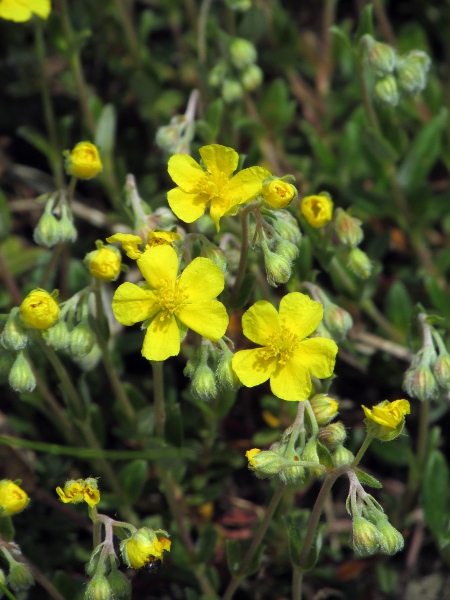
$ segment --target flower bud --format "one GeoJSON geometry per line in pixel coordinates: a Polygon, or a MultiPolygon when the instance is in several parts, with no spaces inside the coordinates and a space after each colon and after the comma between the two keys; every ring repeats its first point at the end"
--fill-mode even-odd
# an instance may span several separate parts
{"type": "Polygon", "coordinates": [[[349,215],[347,212],[340,208],[335,210],[335,230],[341,243],[350,247],[355,247],[359,245],[364,238],[364,234],[362,229],[360,220],[349,215]]]}
{"type": "Polygon", "coordinates": [[[78,233],[73,223],[73,216],[72,212],[69,208],[65,202],[63,202],[61,208],[61,216],[59,222],[59,242],[75,242],[78,236],[78,233]]]}
{"type": "Polygon", "coordinates": [[[292,271],[291,266],[291,262],[285,257],[271,251],[269,249],[265,242],[261,244],[264,256],[265,265],[268,283],[275,288],[280,284],[286,283],[290,279],[292,271]]]}
{"type": "Polygon", "coordinates": [[[224,252],[220,248],[214,244],[205,242],[202,246],[200,256],[207,258],[220,268],[224,275],[227,271],[227,259],[224,252]]]}
{"type": "Polygon", "coordinates": [[[276,241],[276,253],[284,258],[290,262],[294,261],[299,255],[299,250],[297,246],[291,242],[285,239],[279,238],[276,241]]]}
{"type": "Polygon", "coordinates": [[[116,568],[112,568],[111,572],[107,578],[109,584],[113,595],[113,598],[119,600],[131,600],[131,586],[130,582],[124,574],[116,568]]]}
{"type": "Polygon", "coordinates": [[[433,367],[434,374],[437,381],[439,385],[445,389],[450,389],[450,355],[447,353],[441,353],[436,360],[433,367]]]}
{"type": "Polygon", "coordinates": [[[403,388],[411,397],[416,398],[422,401],[426,401],[437,398],[439,395],[438,383],[431,370],[437,360],[436,356],[436,352],[433,346],[426,345],[414,356],[412,363],[404,375],[403,388]]]}
{"type": "MultiPolygon", "coordinates": [[[[164,551],[170,551],[171,541],[165,537],[158,538],[155,531],[147,527],[144,527],[139,529],[128,538],[122,541],[120,545],[121,554],[124,561],[130,568],[139,569],[155,559],[162,559],[164,551]]],[[[161,532],[166,536],[169,535],[165,532],[161,532]]]]}
{"type": "Polygon", "coordinates": [[[39,220],[33,233],[33,238],[36,244],[49,248],[50,248],[61,242],[60,229],[60,221],[54,216],[53,211],[54,200],[53,198],[47,201],[43,214],[39,220]]]}
{"type": "Polygon", "coordinates": [[[51,327],[56,322],[59,317],[60,310],[58,305],[53,296],[44,290],[40,289],[35,289],[26,296],[21,305],[19,310],[22,321],[28,326],[35,329],[45,330],[51,327]]]}
{"type": "Polygon", "coordinates": [[[103,355],[101,350],[98,344],[94,343],[89,353],[81,357],[73,357],[76,363],[80,369],[84,372],[89,372],[96,368],[100,361],[103,355]]]}
{"type": "Polygon", "coordinates": [[[271,450],[263,451],[255,448],[246,452],[246,456],[249,462],[248,467],[254,471],[256,476],[261,479],[271,477],[281,472],[281,470],[286,466],[286,461],[277,453],[271,450]]]}
{"type": "Polygon", "coordinates": [[[8,381],[11,387],[18,393],[32,392],[36,386],[36,380],[28,362],[23,354],[20,350],[15,360],[9,373],[8,381]]]}
{"type": "Polygon", "coordinates": [[[333,462],[336,468],[349,464],[353,461],[355,457],[351,451],[341,445],[336,448],[332,453],[333,462]]]}
{"type": "Polygon", "coordinates": [[[333,202],[329,196],[320,194],[318,195],[313,195],[305,197],[302,199],[300,207],[302,215],[311,226],[315,228],[320,228],[326,225],[331,220],[333,211],[333,202]]]}
{"type": "Polygon", "coordinates": [[[296,247],[300,246],[302,237],[297,220],[291,213],[285,210],[277,210],[275,214],[277,216],[273,219],[267,219],[274,224],[273,225],[280,237],[293,243],[296,247]]]}
{"type": "Polygon", "coordinates": [[[214,398],[217,394],[217,388],[214,373],[210,367],[206,364],[200,364],[192,378],[191,383],[191,389],[195,396],[200,399],[206,401],[214,398]]]}
{"type": "Polygon", "coordinates": [[[363,557],[374,554],[379,551],[379,537],[377,527],[372,523],[363,517],[358,517],[358,516],[353,519],[352,528],[352,545],[354,550],[357,555],[363,557]]]}
{"type": "Polygon", "coordinates": [[[216,372],[216,377],[218,381],[220,389],[224,389],[237,390],[241,386],[241,382],[235,373],[232,367],[232,360],[233,356],[232,352],[226,351],[220,357],[216,372]]]}
{"type": "MultiPolygon", "coordinates": [[[[305,479],[306,472],[303,466],[297,465],[299,466],[288,466],[283,469],[279,474],[280,479],[284,484],[289,485],[297,484],[305,479]]],[[[298,461],[300,460],[298,456],[294,456],[293,460],[298,461]]]]}
{"type": "Polygon", "coordinates": [[[400,532],[393,527],[386,518],[377,521],[376,526],[378,532],[379,550],[382,554],[393,555],[402,550],[404,546],[404,539],[400,532]]]}
{"type": "Polygon", "coordinates": [[[344,424],[340,421],[338,422],[329,424],[325,427],[320,430],[318,436],[319,441],[327,446],[331,451],[344,443],[347,437],[347,435],[344,424]]]}
{"type": "Polygon", "coordinates": [[[208,84],[212,87],[219,87],[223,82],[227,75],[228,69],[227,65],[225,61],[220,61],[213,67],[209,73],[208,84]]]}
{"type": "Polygon", "coordinates": [[[408,401],[404,399],[400,399],[392,402],[386,400],[374,406],[371,410],[362,405],[366,418],[364,421],[368,434],[382,441],[390,441],[399,436],[403,429],[406,415],[410,414],[410,405],[408,401]]]}
{"type": "Polygon", "coordinates": [[[359,277],[363,279],[367,279],[371,274],[373,266],[369,258],[366,253],[359,249],[360,248],[355,247],[350,250],[348,261],[348,266],[353,273],[359,277]]]}
{"type": "Polygon", "coordinates": [[[6,583],[14,592],[18,592],[22,590],[26,590],[31,587],[35,583],[29,567],[25,564],[14,561],[15,562],[10,562],[10,568],[7,579],[6,583]]]}
{"type": "Polygon", "coordinates": [[[87,600],[111,600],[114,598],[112,590],[110,585],[107,579],[104,575],[95,575],[91,581],[87,585],[84,598],[87,600]]]}
{"type": "Polygon", "coordinates": [[[381,75],[391,73],[394,71],[397,63],[397,56],[395,50],[390,46],[386,44],[378,42],[375,42],[370,48],[368,52],[368,57],[370,65],[377,75],[381,75]]]}
{"type": "Polygon", "coordinates": [[[251,92],[260,87],[263,81],[263,71],[259,66],[255,64],[251,64],[242,71],[240,79],[243,87],[246,91],[251,92]]]}
{"type": "Polygon", "coordinates": [[[310,401],[311,406],[319,426],[323,426],[328,424],[338,413],[339,404],[336,400],[330,397],[326,394],[316,394],[310,401]]]}
{"type": "Polygon", "coordinates": [[[397,106],[399,100],[399,96],[397,84],[395,77],[392,75],[386,75],[375,84],[375,94],[380,100],[393,107],[397,106]]]}
{"type": "Polygon", "coordinates": [[[98,149],[94,144],[84,141],[86,142],[80,142],[74,147],[72,151],[66,151],[62,154],[66,157],[65,166],[67,174],[78,178],[87,180],[93,178],[102,171],[103,167],[98,149]]]}
{"type": "Polygon", "coordinates": [[[331,302],[324,307],[324,323],[326,327],[337,341],[345,339],[349,330],[353,327],[353,321],[351,315],[346,310],[331,302]]]}
{"type": "Polygon", "coordinates": [[[252,5],[252,0],[226,0],[226,4],[231,10],[244,12],[250,9],[252,5]]]}
{"type": "Polygon", "coordinates": [[[426,53],[418,50],[414,50],[405,57],[399,60],[398,71],[398,82],[401,89],[406,95],[415,96],[425,88],[427,80],[427,74],[431,64],[431,60],[426,53]]]}
{"type": "Polygon", "coordinates": [[[303,461],[315,463],[320,463],[319,457],[317,451],[317,441],[315,438],[311,438],[306,444],[301,457],[303,461]]]}
{"type": "Polygon", "coordinates": [[[261,195],[264,201],[273,208],[277,209],[281,209],[287,206],[297,195],[297,190],[292,184],[288,183],[282,179],[274,177],[270,177],[264,181],[261,195]]]}
{"type": "Polygon", "coordinates": [[[21,350],[25,348],[28,342],[28,337],[26,331],[20,318],[18,309],[15,308],[11,310],[2,333],[0,336],[0,342],[5,349],[10,350],[21,350]]]}
{"type": "Polygon", "coordinates": [[[223,82],[221,91],[223,100],[227,103],[231,103],[230,104],[239,100],[243,97],[244,93],[243,89],[239,82],[235,80],[229,79],[225,79],[223,82]]]}
{"type": "Polygon", "coordinates": [[[234,38],[231,43],[229,49],[231,62],[237,69],[242,70],[246,67],[256,62],[257,58],[257,51],[253,44],[244,38],[234,38]]]}
{"type": "Polygon", "coordinates": [[[43,336],[47,344],[48,345],[57,350],[62,350],[67,348],[69,344],[70,340],[70,334],[67,327],[65,320],[58,320],[54,325],[45,331],[44,330],[43,336]]]}
{"type": "Polygon", "coordinates": [[[93,276],[104,281],[115,281],[119,275],[121,270],[121,255],[119,250],[115,246],[109,245],[107,246],[103,246],[89,253],[85,257],[84,262],[93,276]]]}
{"type": "Polygon", "coordinates": [[[15,515],[23,510],[27,506],[29,499],[25,491],[12,481],[4,479],[0,481],[0,517],[15,515]]]}
{"type": "Polygon", "coordinates": [[[93,348],[95,341],[95,337],[91,329],[86,321],[82,321],[74,328],[70,334],[69,351],[74,358],[81,358],[87,355],[93,348]]]}

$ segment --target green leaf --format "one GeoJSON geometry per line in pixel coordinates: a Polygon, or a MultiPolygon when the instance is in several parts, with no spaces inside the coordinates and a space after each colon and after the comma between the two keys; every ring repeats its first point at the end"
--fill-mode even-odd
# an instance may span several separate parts
{"type": "Polygon", "coordinates": [[[440,152],[442,135],[447,123],[448,115],[447,109],[442,109],[441,112],[428,123],[424,125],[414,139],[397,173],[397,181],[401,187],[407,189],[416,187],[424,181],[437,159],[440,152]]]}
{"type": "Polygon", "coordinates": [[[11,222],[12,222],[10,213],[7,202],[7,198],[0,188],[0,242],[6,239],[9,234],[11,230],[11,222]]]}
{"type": "Polygon", "coordinates": [[[374,128],[370,126],[366,126],[363,130],[363,139],[369,152],[378,159],[392,161],[396,161],[398,157],[398,154],[394,147],[374,128]]]}
{"type": "Polygon", "coordinates": [[[330,149],[323,137],[319,136],[314,127],[307,121],[303,121],[301,125],[301,129],[305,134],[313,150],[315,156],[323,168],[331,174],[335,173],[337,166],[337,162],[335,154],[330,149]]]}
{"type": "Polygon", "coordinates": [[[407,333],[410,321],[412,315],[413,303],[405,285],[400,281],[396,281],[389,289],[386,299],[386,315],[396,329],[400,330],[405,334],[407,333]]]}
{"type": "Polygon", "coordinates": [[[351,50],[352,48],[352,43],[346,31],[343,30],[343,28],[337,25],[334,25],[329,28],[330,32],[334,34],[337,38],[341,40],[347,48],[351,50]]]}
{"type": "Polygon", "coordinates": [[[371,476],[367,473],[359,469],[355,469],[355,472],[361,484],[364,484],[374,488],[381,489],[382,485],[378,480],[371,476]]]}
{"type": "Polygon", "coordinates": [[[312,546],[304,563],[300,565],[300,560],[310,514],[310,510],[297,510],[284,518],[288,533],[290,558],[294,566],[299,567],[307,571],[311,570],[315,565],[318,559],[322,545],[322,534],[321,527],[317,527],[312,546]]]}
{"type": "Polygon", "coordinates": [[[32,128],[27,126],[23,126],[18,128],[18,134],[44,155],[50,160],[54,153],[53,149],[44,137],[38,132],[32,128]]]}
{"type": "Polygon", "coordinates": [[[229,571],[232,576],[236,576],[238,574],[241,564],[241,550],[240,543],[236,540],[227,539],[225,542],[225,547],[227,559],[227,564],[229,571]]]}
{"type": "Polygon", "coordinates": [[[445,315],[447,316],[450,315],[450,294],[447,290],[442,290],[435,280],[434,276],[430,275],[425,277],[424,283],[430,298],[435,308],[445,315]]]}
{"type": "Polygon", "coordinates": [[[295,102],[289,100],[289,91],[285,80],[278,79],[271,84],[264,95],[261,104],[261,117],[273,133],[281,134],[287,126],[291,123],[295,110],[295,102]]]}
{"type": "Polygon", "coordinates": [[[200,536],[197,542],[196,547],[196,558],[198,562],[205,563],[209,563],[213,555],[218,536],[218,532],[216,528],[213,524],[207,524],[205,528],[201,531],[200,536]]]}
{"type": "Polygon", "coordinates": [[[334,465],[332,457],[330,452],[326,446],[322,444],[322,443],[318,441],[317,444],[317,453],[319,458],[320,464],[332,469],[334,468],[334,465]]]}
{"type": "Polygon", "coordinates": [[[373,35],[373,6],[371,3],[366,5],[361,13],[357,31],[355,37],[356,41],[359,41],[361,37],[367,34],[373,35]]]}
{"type": "Polygon", "coordinates": [[[115,109],[112,104],[108,104],[103,107],[97,126],[95,136],[95,144],[100,150],[102,155],[106,156],[112,153],[114,149],[116,133],[117,117],[115,109]]]}
{"type": "Polygon", "coordinates": [[[148,470],[147,461],[140,459],[138,459],[131,462],[121,469],[118,475],[119,483],[122,491],[127,500],[133,505],[140,497],[147,479],[147,472],[148,470]]]}
{"type": "Polygon", "coordinates": [[[449,492],[450,492],[449,485],[450,477],[449,468],[444,455],[440,451],[435,449],[431,452],[424,471],[422,479],[422,496],[425,521],[433,534],[439,538],[441,534],[445,532],[448,520],[449,492]]]}

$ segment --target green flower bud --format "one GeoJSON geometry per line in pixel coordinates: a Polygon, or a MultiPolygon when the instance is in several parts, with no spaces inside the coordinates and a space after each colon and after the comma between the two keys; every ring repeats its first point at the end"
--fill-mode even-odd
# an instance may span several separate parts
{"type": "Polygon", "coordinates": [[[397,63],[397,56],[395,50],[387,44],[376,42],[370,47],[368,54],[369,63],[376,74],[381,75],[391,73],[394,71],[397,63]]]}
{"type": "Polygon", "coordinates": [[[338,341],[345,339],[349,330],[353,327],[353,321],[351,316],[347,311],[335,304],[330,302],[329,305],[325,306],[324,315],[324,323],[327,328],[335,339],[338,341]]]}
{"type": "Polygon", "coordinates": [[[335,467],[340,467],[349,464],[354,460],[354,456],[352,452],[343,446],[341,445],[336,448],[332,453],[332,457],[335,467]]]}
{"type": "Polygon", "coordinates": [[[183,371],[184,376],[189,378],[192,379],[200,363],[200,357],[198,352],[196,352],[193,357],[189,358],[183,371]]]}
{"type": "Polygon", "coordinates": [[[0,344],[7,350],[14,350],[16,351],[24,349],[27,345],[28,341],[28,337],[22,321],[20,317],[18,308],[11,309],[11,311],[6,322],[4,329],[0,337],[0,344]]]}
{"type": "Polygon", "coordinates": [[[258,449],[253,449],[246,452],[246,456],[249,463],[249,468],[253,470],[258,478],[262,479],[271,477],[281,472],[281,470],[286,466],[286,460],[277,453],[271,450],[267,451],[261,451],[258,449]]]}
{"type": "Polygon", "coordinates": [[[102,357],[102,352],[100,347],[95,343],[89,353],[81,357],[73,357],[76,363],[80,369],[84,372],[89,372],[93,370],[99,363],[102,357]]]}
{"type": "Polygon", "coordinates": [[[69,346],[70,338],[70,334],[68,330],[67,326],[64,320],[59,320],[51,327],[43,332],[43,336],[47,344],[48,345],[57,350],[61,350],[65,349],[69,346]]]}
{"type": "Polygon", "coordinates": [[[219,360],[216,372],[216,377],[218,381],[220,389],[226,389],[237,390],[241,386],[241,382],[235,373],[232,367],[232,360],[233,356],[232,352],[227,351],[222,354],[219,360]]]}
{"type": "Polygon", "coordinates": [[[435,350],[433,346],[425,346],[415,355],[411,364],[405,374],[403,384],[403,388],[411,397],[416,398],[422,401],[426,401],[437,398],[439,395],[438,383],[431,370],[437,359],[435,350]]]}
{"type": "Polygon", "coordinates": [[[292,271],[291,266],[291,262],[286,258],[269,250],[267,245],[264,241],[261,245],[263,251],[266,271],[268,283],[275,288],[280,284],[285,283],[290,279],[292,271]]]}
{"type": "MultiPolygon", "coordinates": [[[[287,485],[297,484],[304,481],[306,473],[304,467],[300,466],[289,466],[284,468],[279,474],[280,480],[287,485]]],[[[293,460],[296,461],[300,460],[298,456],[294,456],[293,460]]]]}
{"type": "Polygon", "coordinates": [[[323,426],[328,424],[338,413],[338,402],[326,394],[318,394],[311,398],[310,403],[319,426],[323,426]]]}
{"type": "Polygon", "coordinates": [[[86,589],[85,596],[84,595],[85,600],[112,600],[114,596],[109,583],[107,579],[104,575],[96,575],[88,584],[86,589]]]}
{"type": "Polygon", "coordinates": [[[364,238],[364,234],[362,229],[360,220],[351,216],[341,208],[337,208],[335,212],[335,231],[341,243],[352,248],[358,246],[364,238]]]}
{"type": "Polygon", "coordinates": [[[227,260],[225,254],[219,247],[214,244],[205,242],[202,246],[202,249],[200,255],[210,260],[221,269],[222,273],[226,274],[227,270],[227,260]]]}
{"type": "Polygon", "coordinates": [[[372,269],[372,264],[367,254],[358,248],[352,248],[349,253],[348,266],[353,273],[359,277],[363,279],[367,279],[371,275],[372,269]]]}
{"type": "Polygon", "coordinates": [[[319,457],[317,451],[317,441],[315,438],[311,438],[306,444],[303,451],[302,456],[302,460],[307,462],[320,463],[319,457]]]}
{"type": "Polygon", "coordinates": [[[49,248],[53,247],[61,241],[60,232],[60,224],[58,219],[53,215],[53,207],[54,201],[53,198],[47,201],[44,211],[33,233],[33,238],[36,244],[49,248]]]}
{"type": "Polygon", "coordinates": [[[86,321],[82,321],[74,328],[70,334],[69,349],[70,354],[75,358],[81,358],[89,354],[93,347],[95,342],[95,337],[91,329],[86,321]]]}
{"type": "Polygon", "coordinates": [[[243,87],[246,91],[253,91],[259,87],[260,87],[263,81],[263,71],[259,66],[255,64],[251,64],[242,71],[240,79],[243,87]]]}
{"type": "Polygon", "coordinates": [[[209,400],[217,395],[217,388],[214,373],[208,365],[204,364],[200,364],[192,378],[191,385],[191,389],[196,397],[202,400],[209,400]]]}
{"type": "Polygon", "coordinates": [[[31,587],[34,583],[34,579],[30,571],[29,567],[25,564],[14,561],[9,563],[10,565],[10,569],[6,580],[6,584],[15,592],[18,592],[22,590],[26,590],[31,587]]]}
{"type": "Polygon", "coordinates": [[[399,60],[398,71],[398,80],[400,89],[407,95],[414,96],[421,92],[425,88],[427,80],[427,74],[432,62],[426,53],[418,50],[414,50],[405,57],[399,60]]]}
{"type": "Polygon", "coordinates": [[[351,540],[354,551],[358,556],[363,557],[374,554],[379,551],[379,536],[377,528],[375,525],[363,517],[355,517],[353,520],[352,538],[351,540]]]}
{"type": "Polygon", "coordinates": [[[298,223],[294,216],[289,211],[283,210],[278,210],[274,213],[276,218],[268,218],[267,220],[272,223],[280,237],[293,243],[296,247],[300,247],[302,236],[298,223]]]}
{"type": "Polygon", "coordinates": [[[282,238],[278,238],[276,242],[276,253],[284,258],[290,262],[294,261],[299,255],[299,250],[297,246],[291,242],[287,240],[282,238]]]}
{"type": "Polygon", "coordinates": [[[72,212],[65,202],[61,205],[61,217],[59,223],[59,234],[61,242],[73,242],[77,240],[78,234],[76,229],[73,223],[73,216],[72,212]]]}
{"type": "Polygon", "coordinates": [[[375,88],[375,93],[378,98],[385,103],[393,107],[397,106],[399,99],[399,94],[396,80],[393,75],[386,75],[376,83],[375,88]]]}
{"type": "Polygon", "coordinates": [[[404,539],[400,532],[391,525],[387,519],[380,519],[376,524],[379,540],[379,551],[384,554],[393,555],[402,550],[404,546],[404,539]]]}
{"type": "Polygon", "coordinates": [[[230,79],[224,79],[222,86],[222,97],[225,102],[230,104],[239,100],[243,98],[244,92],[242,87],[238,81],[230,79]]]}
{"type": "Polygon", "coordinates": [[[127,600],[131,599],[131,586],[130,582],[124,574],[116,568],[113,567],[107,579],[113,594],[113,598],[119,600],[127,600]]]}
{"type": "Polygon", "coordinates": [[[229,49],[231,62],[237,69],[242,70],[246,67],[256,62],[257,58],[257,51],[253,44],[244,38],[234,38],[231,43],[229,49]]]}
{"type": "Polygon", "coordinates": [[[232,10],[237,11],[244,12],[250,9],[252,5],[252,0],[226,0],[226,5],[232,10]]]}
{"type": "Polygon", "coordinates": [[[20,350],[15,360],[9,373],[8,381],[11,387],[18,393],[32,392],[36,386],[36,381],[30,366],[23,353],[20,350]]]}
{"type": "Polygon", "coordinates": [[[343,422],[329,423],[325,428],[320,429],[318,436],[320,442],[326,445],[330,449],[332,450],[338,447],[344,443],[347,437],[347,434],[343,422]]]}
{"type": "Polygon", "coordinates": [[[446,389],[450,389],[450,355],[447,353],[441,353],[434,363],[433,370],[437,381],[440,386],[446,389]]]}
{"type": "Polygon", "coordinates": [[[228,71],[228,67],[225,61],[220,61],[212,68],[209,74],[208,80],[208,84],[212,87],[219,87],[224,81],[227,75],[228,71]]]}

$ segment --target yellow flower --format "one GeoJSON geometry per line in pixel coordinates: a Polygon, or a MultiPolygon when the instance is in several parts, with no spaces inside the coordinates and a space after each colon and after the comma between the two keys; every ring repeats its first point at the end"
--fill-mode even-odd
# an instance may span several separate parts
{"type": "Polygon", "coordinates": [[[158,245],[173,245],[174,241],[180,239],[180,235],[178,233],[171,231],[167,231],[156,229],[148,233],[146,249],[158,245]]]}
{"type": "Polygon", "coordinates": [[[96,146],[89,142],[79,142],[71,152],[67,151],[63,152],[66,158],[66,171],[68,175],[72,175],[81,179],[90,179],[94,177],[102,171],[103,167],[99,152],[96,146]]]}
{"type": "Polygon", "coordinates": [[[138,530],[129,538],[121,542],[120,547],[122,556],[127,565],[132,568],[138,569],[155,560],[162,560],[164,551],[170,551],[171,541],[165,537],[158,538],[155,532],[149,528],[145,527],[138,530]]]}
{"type": "Polygon", "coordinates": [[[20,307],[20,315],[24,323],[32,328],[45,330],[51,327],[58,319],[60,311],[58,304],[50,294],[44,290],[40,289],[35,289],[26,296],[20,307]]]}
{"type": "Polygon", "coordinates": [[[372,409],[362,406],[366,417],[365,422],[367,429],[367,433],[383,441],[390,441],[399,435],[403,429],[406,415],[410,414],[410,405],[408,401],[404,399],[400,399],[392,402],[386,400],[373,407],[372,409]]]}
{"type": "Polygon", "coordinates": [[[63,503],[79,503],[85,501],[92,509],[100,500],[100,493],[97,486],[97,480],[94,478],[88,478],[86,479],[70,480],[66,482],[63,489],[57,486],[56,491],[63,503]]]}
{"type": "Polygon", "coordinates": [[[231,174],[237,169],[239,158],[238,154],[231,148],[214,144],[201,147],[199,152],[207,171],[203,170],[193,158],[186,154],[176,154],[169,159],[168,168],[169,175],[178,186],[168,192],[168,202],[173,212],[183,221],[190,223],[200,218],[210,203],[210,215],[214,222],[218,232],[220,218],[228,214],[235,214],[239,206],[255,197],[261,191],[263,181],[271,174],[266,170],[260,167],[252,167],[244,169],[231,178],[231,174]]]}
{"type": "Polygon", "coordinates": [[[0,18],[11,20],[17,22],[24,22],[30,20],[34,14],[35,14],[44,19],[48,18],[51,8],[51,0],[0,0],[0,18]]]}
{"type": "Polygon", "coordinates": [[[328,197],[320,195],[311,195],[303,198],[300,206],[302,214],[306,220],[312,227],[317,228],[323,227],[325,225],[332,219],[333,203],[328,197]]]}
{"type": "Polygon", "coordinates": [[[331,339],[317,337],[304,340],[317,328],[323,317],[323,306],[297,291],[286,295],[281,299],[279,312],[267,301],[256,302],[243,316],[242,321],[243,331],[247,338],[264,347],[255,349],[238,351],[233,357],[232,366],[244,386],[253,387],[270,379],[270,386],[273,394],[282,399],[292,401],[302,401],[308,398],[312,388],[311,375],[318,378],[326,378],[332,375],[334,369],[337,346],[331,339]]]}
{"type": "Polygon", "coordinates": [[[146,281],[146,285],[140,286],[130,283],[124,283],[116,290],[112,304],[113,311],[117,320],[124,325],[132,325],[140,321],[148,321],[143,326],[147,329],[141,354],[149,360],[161,361],[180,353],[180,338],[185,333],[181,323],[209,340],[216,341],[224,335],[228,325],[228,316],[222,303],[215,299],[224,288],[224,277],[220,269],[209,260],[201,257],[196,258],[188,265],[179,278],[177,278],[179,265],[176,251],[170,245],[159,245],[146,250],[137,261],[138,266],[146,281]]]}
{"type": "Polygon", "coordinates": [[[29,500],[28,496],[24,490],[20,488],[17,484],[10,480],[2,480],[0,483],[0,517],[9,516],[19,513],[27,506],[29,500]]]}
{"type": "Polygon", "coordinates": [[[91,274],[96,278],[107,281],[112,281],[116,280],[121,270],[121,256],[119,250],[114,247],[103,246],[87,254],[85,258],[85,263],[88,267],[91,274]]]}
{"type": "Polygon", "coordinates": [[[262,190],[262,197],[269,205],[276,209],[281,209],[287,206],[297,195],[296,189],[293,185],[286,182],[281,179],[272,179],[264,184],[262,190]]]}
{"type": "Polygon", "coordinates": [[[250,468],[255,468],[256,464],[254,458],[257,454],[261,452],[261,450],[256,448],[255,447],[254,449],[247,451],[245,455],[248,460],[250,468]]]}
{"type": "Polygon", "coordinates": [[[121,243],[123,249],[128,257],[134,260],[136,260],[142,255],[142,251],[138,249],[138,245],[142,245],[143,241],[141,237],[137,235],[121,233],[117,233],[105,239],[107,242],[112,243],[117,242],[121,243]]]}

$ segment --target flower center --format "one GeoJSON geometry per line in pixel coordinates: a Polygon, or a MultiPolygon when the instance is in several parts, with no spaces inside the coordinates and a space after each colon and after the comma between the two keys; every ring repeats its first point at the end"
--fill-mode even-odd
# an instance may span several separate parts
{"type": "Polygon", "coordinates": [[[282,365],[286,364],[292,355],[292,354],[298,345],[299,341],[298,337],[282,324],[280,333],[274,333],[270,336],[268,341],[262,352],[263,358],[268,359],[276,357],[278,358],[278,363],[282,365]]]}
{"type": "Polygon", "coordinates": [[[205,173],[204,177],[200,181],[198,185],[199,193],[209,196],[211,201],[216,198],[222,198],[226,192],[228,185],[229,180],[224,173],[218,173],[213,177],[210,173],[205,173]]]}
{"type": "Polygon", "coordinates": [[[188,296],[185,292],[185,287],[180,285],[178,281],[170,280],[163,280],[158,290],[154,290],[158,298],[157,303],[161,310],[158,318],[162,321],[170,319],[173,314],[188,296]]]}

